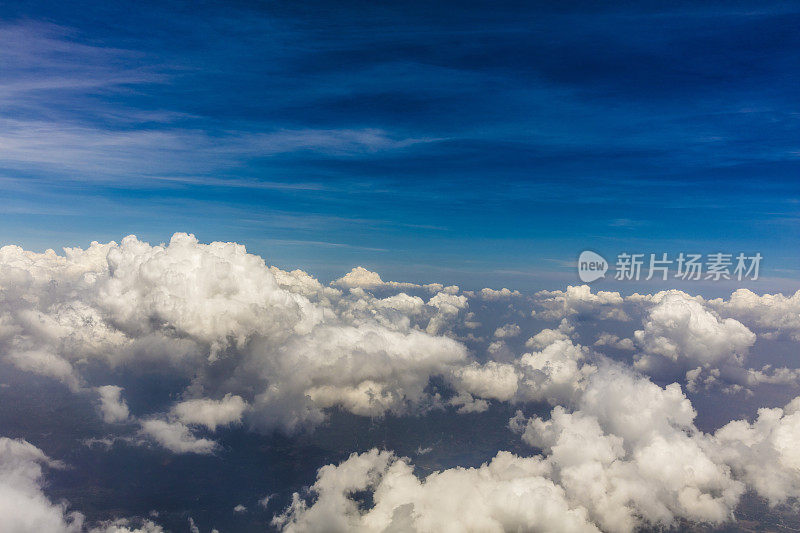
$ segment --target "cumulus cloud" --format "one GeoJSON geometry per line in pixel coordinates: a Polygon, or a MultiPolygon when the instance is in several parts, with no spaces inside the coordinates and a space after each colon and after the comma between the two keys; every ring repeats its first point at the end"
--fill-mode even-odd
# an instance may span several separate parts
{"type": "Polygon", "coordinates": [[[451,326],[453,322],[460,313],[468,307],[468,301],[465,296],[442,292],[441,291],[428,300],[427,305],[437,310],[435,315],[429,321],[426,331],[431,334],[437,334],[451,326]]]}
{"type": "MultiPolygon", "coordinates": [[[[687,388],[691,391],[718,389],[725,393],[743,392],[752,396],[753,389],[761,385],[795,385],[798,381],[800,369],[775,366],[762,363],[762,368],[747,368],[746,364],[757,338],[798,340],[794,333],[800,311],[798,295],[786,296],[779,294],[759,296],[747,289],[738,289],[727,300],[722,298],[709,300],[677,290],[662,291],[654,294],[633,294],[624,300],[644,313],[643,328],[634,332],[634,348],[640,351],[635,357],[636,368],[658,377],[674,377],[685,372],[687,388]]],[[[598,343],[612,342],[610,338],[600,338],[598,343]]],[[[771,354],[759,354],[769,360],[771,354]]]]}
{"type": "MultiPolygon", "coordinates": [[[[379,300],[356,286],[346,297],[337,289],[325,287],[302,271],[286,272],[267,267],[262,258],[247,253],[243,246],[232,243],[201,244],[191,235],[175,234],[168,245],[152,246],[131,236],[119,243],[93,244],[86,249],[68,248],[62,257],[49,250],[42,255],[13,246],[0,248],[0,345],[4,359],[22,369],[54,377],[76,390],[87,386],[84,368],[89,362],[113,369],[123,365],[146,365],[150,371],[171,372],[193,378],[191,398],[229,398],[219,405],[207,402],[177,406],[171,411],[176,421],[148,423],[142,432],[177,449],[185,449],[188,441],[182,424],[201,424],[211,429],[239,420],[246,402],[254,426],[292,430],[321,423],[326,408],[338,406],[358,414],[379,416],[387,412],[404,413],[434,403],[424,390],[431,376],[447,374],[470,359],[463,344],[439,334],[448,331],[467,306],[467,299],[452,288],[437,293],[427,301],[403,293],[379,300]]],[[[104,417],[123,417],[122,406],[114,401],[115,389],[104,389],[104,417]]],[[[349,279],[375,278],[357,269],[349,279]]]]}
{"type": "Polygon", "coordinates": [[[129,422],[138,424],[139,430],[134,436],[108,437],[100,439],[90,439],[85,443],[91,446],[97,444],[110,448],[118,441],[136,445],[157,444],[174,453],[212,454],[218,447],[217,443],[209,439],[197,437],[194,430],[202,426],[213,432],[219,427],[240,423],[247,404],[241,397],[227,394],[220,400],[204,398],[186,400],[173,405],[169,412],[141,418],[131,416],[126,402],[121,396],[122,388],[115,386],[97,387],[101,400],[101,412],[106,423],[129,422]]]}
{"type": "MultiPolygon", "coordinates": [[[[800,435],[800,397],[782,409],[761,409],[756,422],[734,421],[712,435],[701,432],[694,424],[695,410],[677,383],[662,387],[618,363],[606,361],[585,378],[585,386],[570,408],[556,405],[547,419],[537,416],[527,419],[520,413],[509,422],[526,443],[542,451],[544,455],[525,457],[503,452],[479,468],[452,468],[418,478],[410,461],[376,449],[352,456],[341,464],[322,467],[307,496],[295,494],[290,505],[272,523],[285,531],[593,531],[630,532],[642,527],[674,527],[680,520],[717,525],[734,520],[733,510],[748,487],[776,504],[797,496],[800,489],[800,457],[794,444],[800,435]],[[370,494],[370,505],[365,505],[360,495],[370,494]]],[[[512,378],[493,376],[494,381],[514,382],[512,378]]],[[[514,387],[509,385],[504,395],[510,399],[514,387]]],[[[499,373],[496,366],[487,372],[499,373]]]]}
{"type": "Polygon", "coordinates": [[[746,369],[745,381],[747,385],[755,386],[764,383],[771,384],[794,385],[800,382],[800,369],[791,369],[784,367],[775,367],[768,364],[759,369],[746,369]]]}
{"type": "Polygon", "coordinates": [[[355,454],[338,466],[329,465],[320,469],[316,483],[310,488],[316,500],[310,507],[297,493],[287,511],[273,519],[273,524],[288,532],[339,532],[406,531],[429,532],[452,531],[478,532],[533,531],[598,532],[597,528],[588,521],[585,509],[571,506],[561,489],[546,477],[548,470],[547,464],[537,458],[521,458],[502,451],[492,461],[477,468],[457,468],[435,473],[420,481],[413,473],[413,466],[405,459],[399,459],[389,452],[373,449],[360,455],[355,454]],[[370,491],[374,505],[365,511],[352,496],[359,491],[370,491]]]}
{"type": "Polygon", "coordinates": [[[732,421],[714,434],[713,449],[720,459],[731,466],[746,482],[773,505],[785,502],[788,498],[800,498],[800,449],[797,445],[800,435],[800,396],[782,408],[760,409],[757,418],[751,423],[745,420],[732,421]]]}
{"type": "Polygon", "coordinates": [[[634,336],[637,344],[644,353],[636,363],[637,367],[647,369],[656,363],[655,358],[663,358],[670,361],[692,367],[699,365],[717,365],[724,362],[741,365],[750,347],[755,343],[756,335],[741,323],[731,318],[721,318],[715,313],[709,310],[696,300],[679,291],[668,291],[657,294],[653,300],[654,304],[644,322],[644,329],[635,331],[634,336]]]}
{"type": "Polygon", "coordinates": [[[495,330],[494,335],[495,338],[510,338],[515,337],[519,335],[521,331],[520,327],[516,324],[505,324],[495,330]]]}
{"type": "Polygon", "coordinates": [[[165,448],[175,453],[184,453],[211,454],[217,449],[217,443],[211,440],[197,437],[191,432],[187,426],[179,422],[154,419],[146,419],[141,421],[141,435],[149,438],[165,448]]]}
{"type": "Polygon", "coordinates": [[[348,273],[334,282],[334,284],[345,288],[355,288],[372,289],[382,287],[385,283],[379,274],[368,270],[360,266],[354,268],[348,273]]]}
{"type": "Polygon", "coordinates": [[[523,401],[540,401],[545,400],[552,404],[565,403],[572,401],[582,390],[585,385],[585,378],[594,373],[597,368],[586,361],[587,349],[568,340],[559,339],[553,342],[539,351],[526,353],[521,356],[517,365],[523,376],[520,382],[520,394],[523,401]]]}
{"type": "MultiPolygon", "coordinates": [[[[509,289],[462,293],[455,287],[384,282],[377,274],[358,268],[328,287],[301,270],[282,271],[233,243],[200,244],[194,237],[177,233],[168,244],[154,246],[135,239],[40,254],[13,247],[0,248],[0,357],[17,368],[58,379],[72,390],[96,393],[102,419],[130,432],[124,442],[156,444],[175,453],[213,454],[222,450],[211,433],[241,423],[257,429],[293,431],[323,423],[330,408],[368,417],[417,414],[436,407],[476,413],[499,401],[521,405],[549,402],[550,417],[515,417],[510,424],[542,456],[521,456],[503,452],[479,468],[453,468],[418,478],[409,460],[375,449],[321,469],[309,495],[297,496],[274,524],[288,531],[554,531],[630,531],[642,525],[670,527],[682,520],[719,524],[730,519],[741,494],[749,488],[778,504],[800,496],[796,447],[799,403],[760,411],[755,421],[735,421],[714,433],[703,433],[694,425],[695,411],[678,383],[662,387],[620,363],[610,362],[583,343],[592,320],[628,321],[630,313],[644,320],[633,336],[616,323],[590,333],[594,346],[636,351],[636,369],[655,375],[660,364],[672,365],[691,392],[722,384],[728,392],[764,384],[797,385],[800,370],[761,364],[761,369],[743,365],[756,339],[752,328],[792,337],[794,298],[737,291],[729,301],[706,300],[677,291],[627,297],[582,286],[537,293],[537,318],[555,321],[528,339],[522,354],[513,352],[522,314],[513,301],[505,302],[499,329],[483,328],[475,311],[494,306],[472,300],[499,300],[522,296],[509,289]],[[167,374],[189,384],[154,412],[131,414],[120,387],[109,378],[131,369],[167,374]],[[359,498],[369,492],[369,506],[359,498]]],[[[83,518],[41,496],[41,467],[56,464],[17,442],[23,461],[9,459],[7,470],[25,482],[1,489],[34,502],[32,515],[52,520],[56,531],[80,531],[83,518]]],[[[120,519],[95,526],[95,531],[161,531],[157,524],[120,519]]]]}
{"type": "Polygon", "coordinates": [[[239,396],[228,393],[220,400],[215,400],[204,398],[188,400],[175,404],[171,410],[171,414],[183,424],[192,424],[205,426],[212,431],[216,431],[216,427],[240,423],[248,404],[239,396]]]}
{"type": "Polygon", "coordinates": [[[621,295],[617,292],[601,291],[593,294],[588,284],[579,286],[568,286],[565,291],[558,290],[552,291],[540,291],[536,293],[538,306],[542,308],[541,313],[536,313],[544,318],[559,319],[576,315],[624,321],[631,320],[620,306],[624,301],[621,295]]]}
{"type": "Polygon", "coordinates": [[[514,365],[490,361],[485,364],[474,363],[469,366],[461,368],[456,371],[456,378],[459,384],[458,388],[463,392],[451,401],[455,405],[462,405],[462,411],[478,411],[487,409],[489,404],[484,401],[477,403],[473,402],[473,395],[482,398],[488,398],[503,401],[509,401],[515,398],[519,387],[520,374],[514,365]]]}
{"type": "Polygon", "coordinates": [[[324,301],[337,298],[341,296],[341,291],[335,288],[322,285],[316,278],[301,270],[284,271],[272,265],[269,269],[279,287],[290,292],[300,294],[310,299],[324,301]]]}
{"type": "Polygon", "coordinates": [[[397,289],[401,290],[418,289],[424,289],[430,292],[436,292],[443,291],[450,294],[458,293],[459,289],[456,285],[445,287],[439,283],[426,284],[422,285],[413,283],[406,282],[384,281],[378,273],[371,271],[360,266],[358,266],[342,277],[331,283],[333,285],[347,289],[352,289],[357,288],[369,290],[380,289],[397,289]]]}
{"type": "Polygon", "coordinates": [[[107,423],[114,423],[127,421],[130,416],[129,409],[126,402],[121,397],[122,387],[111,385],[107,385],[96,388],[98,392],[101,402],[100,407],[103,419],[107,423]]]}
{"type": "MultiPolygon", "coordinates": [[[[54,376],[76,388],[86,386],[82,369],[89,360],[109,367],[147,365],[148,369],[192,377],[183,400],[163,413],[143,414],[141,434],[169,449],[209,453],[214,441],[195,437],[191,426],[203,426],[208,430],[247,419],[255,428],[281,427],[289,431],[322,423],[326,409],[338,407],[362,416],[418,412],[438,404],[426,389],[431,377],[441,376],[454,387],[460,410],[485,410],[490,400],[507,401],[510,381],[478,387],[474,377],[519,376],[513,401],[569,398],[579,387],[585,370],[579,361],[586,355],[570,343],[571,325],[564,320],[557,330],[544,330],[528,342],[529,352],[516,359],[503,344],[488,350],[492,357],[517,360],[492,366],[478,365],[452,332],[455,327],[471,328],[468,298],[453,287],[442,289],[427,300],[403,293],[378,299],[362,287],[376,287],[380,277],[357,267],[338,284],[351,287],[348,294],[323,285],[302,271],[286,272],[267,265],[235,243],[200,244],[192,235],[175,234],[168,245],[152,246],[133,237],[105,244],[94,243],[87,249],[67,249],[62,257],[51,251],[39,255],[14,246],[0,249],[0,277],[4,290],[0,295],[0,341],[6,360],[24,369],[54,376]]],[[[125,421],[127,407],[113,384],[98,389],[105,420],[125,421]]],[[[484,289],[480,297],[492,299],[516,296],[515,291],[484,289]]],[[[498,328],[499,339],[517,335],[520,328],[514,323],[498,328]]],[[[618,301],[611,293],[588,297],[579,289],[585,300],[618,301]]]]}
{"type": "Polygon", "coordinates": [[[542,330],[526,341],[525,346],[531,349],[541,349],[551,344],[557,340],[570,340],[570,335],[574,332],[574,328],[567,319],[562,319],[557,329],[553,329],[547,328],[542,330]]]}
{"type": "Polygon", "coordinates": [[[149,520],[120,518],[103,523],[88,530],[88,533],[163,533],[164,529],[159,525],[149,520]]]}
{"type": "Polygon", "coordinates": [[[520,297],[521,293],[516,290],[511,290],[507,288],[504,288],[497,290],[489,288],[484,288],[475,293],[470,292],[469,294],[473,296],[478,297],[485,300],[494,301],[502,300],[514,297],[520,297]]]}
{"type": "Polygon", "coordinates": [[[65,469],[64,463],[50,458],[41,450],[25,440],[0,437],[0,532],[11,533],[163,533],[163,528],[148,520],[120,518],[86,527],[84,515],[77,511],[70,511],[67,502],[53,503],[44,492],[45,482],[45,469],[65,469]]]}
{"type": "Polygon", "coordinates": [[[599,525],[607,531],[632,531],[641,521],[654,525],[671,526],[677,518],[716,524],[729,520],[745,485],[732,477],[726,464],[717,462],[707,450],[706,438],[694,426],[695,411],[676,383],[662,388],[619,365],[608,364],[592,375],[576,410],[570,413],[561,406],[555,407],[548,421],[534,416],[524,427],[523,440],[543,450],[553,468],[553,476],[571,498],[585,506],[599,525]]]}
{"type": "Polygon", "coordinates": [[[604,332],[600,334],[597,340],[594,344],[596,346],[607,346],[622,350],[636,350],[632,340],[628,338],[621,338],[616,335],[604,332]]]}
{"type": "Polygon", "coordinates": [[[732,293],[728,300],[720,299],[709,300],[709,305],[716,309],[721,314],[732,317],[750,327],[763,330],[765,336],[770,337],[784,335],[800,343],[800,290],[789,296],[781,294],[765,294],[760,296],[747,289],[739,289],[732,293]]]}
{"type": "MultiPolygon", "coordinates": [[[[563,338],[556,338],[540,351],[523,355],[513,364],[496,362],[474,363],[458,371],[459,388],[475,398],[489,398],[505,401],[543,400],[576,406],[572,412],[558,405],[549,419],[513,420],[526,442],[545,451],[544,457],[520,457],[502,453],[491,463],[476,470],[452,468],[421,481],[412,475],[409,463],[375,451],[352,458],[338,467],[323,467],[312,490],[317,500],[311,506],[297,494],[292,504],[275,522],[287,530],[324,530],[324,524],[339,524],[332,530],[382,531],[391,526],[410,531],[433,531],[448,520],[457,524],[466,511],[459,508],[446,517],[425,519],[424,502],[435,501],[434,508],[442,514],[448,505],[434,499],[439,492],[452,493],[452,489],[441,486],[434,495],[425,492],[429,483],[463,476],[461,483],[477,484],[464,478],[477,472],[482,480],[500,458],[517,470],[532,461],[540,468],[526,481],[553,488],[565,507],[582,517],[575,527],[627,532],[645,523],[668,526],[681,519],[718,524],[729,520],[746,485],[732,476],[729,467],[708,451],[709,438],[694,427],[695,411],[677,384],[662,388],[618,364],[606,362],[600,368],[587,362],[586,349],[563,338]],[[400,483],[410,494],[395,493],[396,463],[409,471],[408,481],[400,483]],[[363,510],[351,495],[366,490],[373,494],[374,508],[363,510]]],[[[529,515],[521,523],[508,516],[477,529],[459,525],[460,530],[549,530],[529,515]]],[[[505,494],[504,490],[518,489],[522,482],[505,480],[493,488],[491,494],[505,494]]],[[[481,509],[480,517],[496,517],[493,510],[481,509]]]]}
{"type": "Polygon", "coordinates": [[[15,440],[0,436],[0,531],[12,533],[38,533],[42,532],[65,533],[77,533],[83,530],[84,515],[74,511],[68,513],[66,504],[58,504],[51,502],[43,492],[44,476],[43,467],[64,468],[63,464],[48,457],[38,448],[23,440],[15,440]]]}
{"type": "Polygon", "coordinates": [[[555,405],[559,403],[570,402],[580,395],[586,384],[586,378],[596,371],[596,367],[588,361],[588,351],[585,347],[575,344],[568,339],[556,338],[540,350],[526,353],[509,363],[490,361],[484,364],[474,363],[455,372],[455,385],[460,394],[450,402],[456,405],[463,405],[465,411],[483,410],[487,407],[486,400],[509,401],[514,403],[535,402],[545,401],[555,405]]]}
{"type": "Polygon", "coordinates": [[[770,365],[764,365],[761,369],[747,368],[747,369],[735,366],[727,366],[722,369],[704,366],[700,366],[686,372],[686,385],[689,392],[710,391],[716,388],[727,394],[732,394],[743,392],[751,397],[754,388],[764,384],[777,385],[797,385],[800,381],[800,369],[791,369],[784,367],[774,367],[770,365]]]}

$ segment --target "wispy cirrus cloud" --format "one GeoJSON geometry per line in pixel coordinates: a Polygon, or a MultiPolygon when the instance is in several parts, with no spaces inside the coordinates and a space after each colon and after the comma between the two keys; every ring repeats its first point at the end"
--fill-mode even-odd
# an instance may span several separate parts
{"type": "Polygon", "coordinates": [[[192,68],[152,54],[83,41],[75,30],[39,22],[0,26],[0,66],[4,73],[0,86],[0,149],[0,166],[6,175],[35,173],[40,177],[83,181],[112,182],[146,179],[180,182],[197,186],[210,185],[301,190],[321,188],[318,184],[291,184],[261,179],[219,177],[222,171],[241,168],[254,159],[297,153],[316,153],[334,157],[348,157],[402,149],[423,143],[437,142],[436,138],[406,136],[378,128],[288,128],[262,123],[227,124],[223,129],[201,116],[140,101],[137,96],[148,92],[155,86],[167,87],[192,68]]]}
{"type": "MultiPolygon", "coordinates": [[[[111,181],[126,178],[147,178],[191,182],[195,184],[223,184],[221,179],[216,177],[200,178],[197,173],[209,173],[231,168],[249,159],[299,152],[315,152],[342,157],[387,150],[401,149],[416,144],[437,141],[433,139],[398,138],[382,130],[282,130],[266,133],[234,131],[215,136],[201,129],[175,128],[107,129],[64,122],[0,118],[0,164],[7,168],[23,171],[39,168],[73,179],[96,181],[111,181]]],[[[233,186],[258,188],[266,185],[239,179],[232,182],[233,186]]]]}

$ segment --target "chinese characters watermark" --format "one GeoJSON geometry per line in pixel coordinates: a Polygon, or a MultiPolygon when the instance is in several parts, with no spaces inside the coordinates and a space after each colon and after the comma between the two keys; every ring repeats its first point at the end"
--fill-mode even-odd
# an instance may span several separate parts
{"type": "MultiPolygon", "coordinates": [[[[657,279],[664,281],[671,279],[678,279],[686,281],[708,280],[712,281],[729,280],[758,280],[759,270],[763,256],[759,253],[749,255],[742,253],[735,254],[717,252],[709,254],[689,253],[680,252],[677,256],[670,257],[668,253],[652,254],[622,252],[616,257],[614,279],[622,281],[629,280],[635,281],[657,279]]],[[[591,251],[585,251],[580,254],[578,262],[578,274],[582,282],[589,283],[605,276],[610,264],[600,255],[591,251]]]]}

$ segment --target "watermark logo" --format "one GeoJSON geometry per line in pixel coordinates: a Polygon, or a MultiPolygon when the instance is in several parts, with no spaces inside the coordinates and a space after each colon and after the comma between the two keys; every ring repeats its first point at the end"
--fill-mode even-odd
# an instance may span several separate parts
{"type": "Polygon", "coordinates": [[[596,253],[588,250],[581,253],[578,260],[578,274],[581,281],[585,283],[590,283],[600,278],[604,277],[609,267],[608,263],[603,257],[596,253]]]}
{"type": "MultiPolygon", "coordinates": [[[[614,267],[614,279],[619,281],[659,279],[665,281],[671,278],[686,281],[758,280],[760,267],[763,256],[759,253],[751,254],[713,253],[705,255],[698,253],[680,253],[671,257],[667,253],[651,254],[623,252],[617,255],[614,267]]],[[[599,254],[587,250],[580,254],[578,262],[578,276],[583,283],[590,283],[604,277],[609,268],[609,263],[599,254]]]]}

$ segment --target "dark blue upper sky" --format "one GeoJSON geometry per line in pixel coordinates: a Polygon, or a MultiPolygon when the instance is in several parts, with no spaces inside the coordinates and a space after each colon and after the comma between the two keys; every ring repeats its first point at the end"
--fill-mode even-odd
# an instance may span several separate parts
{"type": "Polygon", "coordinates": [[[279,266],[305,269],[327,279],[361,263],[391,279],[456,282],[469,286],[551,287],[576,278],[568,263],[587,247],[613,257],[619,252],[762,252],[767,289],[792,287],[800,277],[800,30],[800,2],[453,2],[203,2],[102,2],[10,2],[0,8],[0,243],[39,249],[121,238],[130,233],[158,243],[177,231],[193,232],[202,240],[236,240],[279,266]]]}

